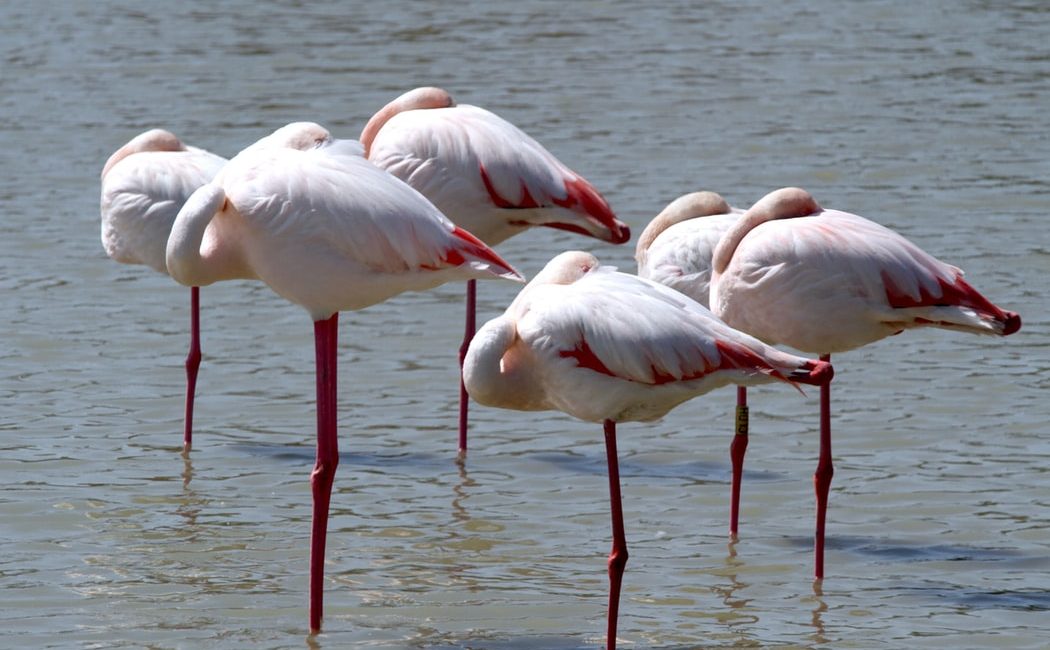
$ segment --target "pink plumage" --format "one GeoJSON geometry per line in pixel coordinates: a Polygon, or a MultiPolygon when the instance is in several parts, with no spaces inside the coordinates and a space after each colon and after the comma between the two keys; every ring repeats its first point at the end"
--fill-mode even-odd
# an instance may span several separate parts
{"type": "Polygon", "coordinates": [[[694,192],[682,196],[669,203],[646,227],[638,239],[635,256],[638,276],[653,280],[682,292],[705,306],[709,305],[709,289],[711,274],[711,261],[714,249],[721,237],[744,211],[731,206],[715,192],[694,192]]]}
{"type": "Polygon", "coordinates": [[[615,422],[656,420],[684,401],[729,384],[754,384],[777,381],[825,386],[834,373],[830,364],[782,352],[726,325],[699,303],[658,283],[601,266],[592,254],[569,251],[554,258],[517,296],[504,314],[483,325],[470,345],[464,363],[464,381],[472,397],[481,404],[517,410],[559,410],[587,421],[604,421],[610,484],[610,500],[613,524],[613,549],[609,559],[610,585],[606,648],[615,648],[620,585],[628,553],[623,526],[615,441],[615,422]]]}
{"type": "Polygon", "coordinates": [[[967,284],[960,269],[937,259],[892,230],[852,213],[822,209],[803,189],[785,188],[766,196],[734,224],[721,239],[713,258],[714,278],[710,293],[712,310],[733,325],[771,343],[783,343],[805,352],[822,354],[848,351],[910,328],[934,326],[980,334],[1007,335],[1020,329],[1019,315],[998,308],[967,284]]]}
{"type": "Polygon", "coordinates": [[[499,116],[480,107],[455,103],[447,92],[436,88],[417,88],[395,99],[372,117],[360,136],[369,161],[397,176],[426,196],[449,218],[492,246],[532,226],[557,227],[614,243],[625,243],[630,237],[629,227],[619,221],[601,194],[581,176],[570,169],[533,138],[499,116]]]}
{"type": "Polygon", "coordinates": [[[525,410],[557,409],[587,421],[641,421],[658,419],[683,401],[731,383],[755,384],[778,380],[820,384],[827,377],[816,371],[826,365],[784,353],[727,326],[702,306],[679,293],[651,281],[600,266],[591,254],[570,251],[554,258],[520,293],[504,314],[482,326],[471,345],[463,368],[467,388],[476,401],[486,405],[525,410]]]}
{"type": "MultiPolygon", "coordinates": [[[[772,344],[782,343],[829,360],[830,354],[850,350],[912,328],[935,327],[988,335],[1010,335],[1021,327],[1020,315],[997,307],[965,281],[961,270],[937,259],[892,230],[854,214],[821,208],[809,193],[797,188],[784,188],[768,194],[737,219],[720,238],[711,258],[710,304],[713,311],[732,325],[772,344]]],[[[821,390],[820,457],[814,478],[817,503],[814,576],[824,578],[824,545],[826,506],[833,472],[830,419],[830,387],[821,390]]],[[[745,436],[735,436],[732,451],[734,474],[731,534],[735,534],[740,475],[747,440],[745,436]]],[[[747,404],[743,392],[739,403],[747,404]]]]}
{"type": "MultiPolygon", "coordinates": [[[[493,246],[532,227],[550,227],[619,244],[630,240],[629,226],[618,220],[603,196],[592,184],[561,162],[541,144],[508,121],[483,108],[456,103],[447,91],[433,87],[420,87],[407,92],[388,103],[370,119],[360,135],[368,159],[420,191],[457,224],[493,246]]],[[[460,365],[475,329],[476,283],[468,282],[464,340],[460,349],[460,365]]],[[[460,397],[459,446],[462,453],[466,450],[468,403],[466,391],[461,382],[460,397]]]]}
{"type": "Polygon", "coordinates": [[[305,308],[314,320],[317,373],[317,459],[311,478],[313,497],[309,621],[311,632],[319,631],[322,623],[324,557],[331,490],[338,461],[336,368],[339,310],[363,308],[405,291],[427,289],[448,281],[475,278],[503,278],[522,280],[519,274],[481,241],[446,218],[428,200],[403,182],[365,160],[358,143],[333,140],[325,128],[312,123],[293,123],[238,153],[215,179],[195,192],[177,216],[166,250],[167,265],[173,277],[185,284],[207,284],[222,279],[240,277],[260,279],[281,295],[305,308]]]}

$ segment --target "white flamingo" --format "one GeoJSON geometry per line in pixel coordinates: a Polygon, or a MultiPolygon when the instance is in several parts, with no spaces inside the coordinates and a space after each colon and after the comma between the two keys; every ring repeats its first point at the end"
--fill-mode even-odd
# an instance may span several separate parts
{"type": "Polygon", "coordinates": [[[167,244],[166,259],[171,276],[185,285],[205,285],[228,277],[259,278],[280,295],[306,309],[314,321],[317,368],[317,457],[311,480],[314,500],[311,549],[309,626],[312,632],[320,631],[323,611],[323,566],[329,504],[338,457],[336,422],[336,368],[338,311],[366,307],[405,291],[427,289],[449,281],[473,278],[507,278],[521,281],[521,276],[481,241],[453,223],[419,193],[363,158],[357,142],[332,140],[326,129],[311,123],[294,123],[240,152],[212,182],[199,189],[180,211],[167,244]]]}
{"type": "MultiPolygon", "coordinates": [[[[679,197],[666,206],[644,229],[637,242],[635,257],[639,276],[648,278],[684,293],[703,305],[708,306],[713,252],[721,237],[744,211],[730,206],[719,194],[712,192],[694,192],[679,197]]],[[[730,537],[735,540],[738,534],[739,506],[743,460],[748,443],[749,423],[746,387],[738,386],[735,429],[730,449],[732,472],[731,490],[730,537]]]]}
{"type": "MultiPolygon", "coordinates": [[[[184,203],[196,189],[213,179],[227,161],[221,157],[201,149],[185,145],[173,134],[161,129],[152,129],[138,135],[113,153],[106,162],[101,174],[101,239],[108,256],[121,263],[143,264],[166,275],[165,246],[175,218],[184,203]]],[[[187,379],[184,422],[184,449],[188,451],[192,443],[193,413],[196,381],[201,358],[199,323],[199,287],[193,286],[191,290],[191,340],[185,364],[187,379]]]]}

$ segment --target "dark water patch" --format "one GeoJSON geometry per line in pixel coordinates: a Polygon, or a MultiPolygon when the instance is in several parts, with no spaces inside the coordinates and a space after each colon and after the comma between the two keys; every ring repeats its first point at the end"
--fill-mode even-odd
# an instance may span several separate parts
{"type": "MultiPolygon", "coordinates": [[[[397,453],[361,451],[342,451],[339,456],[341,466],[350,467],[391,467],[406,466],[420,468],[431,468],[437,471],[456,468],[454,454],[402,452],[397,453]]],[[[249,444],[241,444],[231,445],[233,449],[248,455],[268,458],[286,464],[303,464],[312,462],[316,456],[316,447],[303,445],[292,446],[276,444],[255,443],[249,444]]]]}
{"type": "Polygon", "coordinates": [[[428,641],[415,644],[411,647],[426,648],[433,650],[534,650],[540,648],[551,650],[593,650],[594,644],[581,643],[579,639],[557,637],[552,635],[521,637],[513,639],[489,639],[460,642],[452,642],[435,645],[428,641]]]}
{"type": "MultiPolygon", "coordinates": [[[[1002,562],[1022,559],[1025,555],[1013,549],[994,547],[979,547],[963,545],[933,544],[926,544],[888,540],[873,540],[869,538],[853,536],[829,535],[824,543],[827,549],[852,553],[873,558],[878,564],[897,562],[1002,562]]],[[[813,547],[812,537],[795,537],[790,539],[790,545],[801,548],[813,547]]]]}
{"type": "MultiPolygon", "coordinates": [[[[619,469],[622,478],[664,479],[705,483],[722,483],[728,481],[731,471],[727,464],[708,461],[694,461],[669,463],[641,455],[619,458],[619,469]]],[[[570,452],[535,454],[533,458],[553,465],[570,473],[592,475],[608,475],[608,467],[605,455],[582,455],[570,452]]],[[[746,480],[770,481],[781,477],[773,472],[747,472],[746,480]]]]}
{"type": "Polygon", "coordinates": [[[988,610],[997,609],[1021,611],[1050,611],[1050,590],[1043,589],[993,590],[980,590],[943,583],[934,583],[918,586],[906,586],[898,588],[902,592],[929,600],[934,600],[944,604],[969,610],[988,610]]]}
{"type": "MultiPolygon", "coordinates": [[[[577,638],[561,637],[553,635],[538,635],[504,639],[494,639],[476,640],[435,645],[429,642],[413,644],[412,647],[426,648],[430,650],[592,650],[605,646],[603,641],[582,642],[577,638]]],[[[696,650],[700,648],[733,647],[738,646],[726,646],[698,641],[698,644],[680,645],[641,646],[631,643],[624,643],[624,647],[637,648],[644,647],[650,650],[696,650]]]]}

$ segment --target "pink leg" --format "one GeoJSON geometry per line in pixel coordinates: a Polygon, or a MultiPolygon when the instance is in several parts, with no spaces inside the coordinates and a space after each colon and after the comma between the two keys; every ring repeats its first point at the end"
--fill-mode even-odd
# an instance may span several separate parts
{"type": "Polygon", "coordinates": [[[732,468],[730,534],[730,539],[736,541],[738,533],[739,505],[743,463],[748,443],[749,421],[749,415],[747,403],[747,389],[743,386],[737,386],[737,401],[735,427],[735,432],[730,449],[732,468]]]}
{"type": "MultiPolygon", "coordinates": [[[[831,443],[830,410],[830,383],[821,386],[820,403],[820,445],[818,465],[814,475],[814,483],[816,498],[816,526],[814,546],[815,554],[815,579],[820,580],[824,579],[824,554],[826,513],[830,486],[834,471],[832,460],[831,443]]],[[[821,360],[830,362],[830,355],[822,355],[821,360]]]]}
{"type": "Polygon", "coordinates": [[[311,634],[320,632],[323,613],[323,578],[327,524],[332,485],[339,460],[337,437],[337,357],[338,312],[328,319],[314,322],[315,334],[317,401],[317,447],[316,464],[311,476],[311,483],[313,495],[313,511],[310,564],[310,596],[309,617],[311,634]]]}
{"type": "Polygon", "coordinates": [[[184,432],[184,450],[189,451],[192,444],[192,428],[195,391],[198,371],[202,356],[200,344],[199,317],[199,287],[195,286],[191,288],[191,338],[189,351],[185,363],[187,379],[187,385],[185,401],[184,432]]]}
{"type": "Polygon", "coordinates": [[[605,420],[604,427],[609,473],[613,542],[608,561],[608,569],[610,581],[607,627],[607,650],[615,650],[619,601],[623,574],[628,558],[628,551],[625,538],[616,443],[616,423],[611,420],[605,420]]]}
{"type": "Polygon", "coordinates": [[[465,329],[464,338],[459,351],[460,381],[459,434],[459,450],[461,455],[466,453],[467,447],[467,436],[469,397],[462,376],[462,370],[464,361],[469,345],[473,338],[476,330],[476,293],[477,281],[472,279],[467,282],[465,329]]]}

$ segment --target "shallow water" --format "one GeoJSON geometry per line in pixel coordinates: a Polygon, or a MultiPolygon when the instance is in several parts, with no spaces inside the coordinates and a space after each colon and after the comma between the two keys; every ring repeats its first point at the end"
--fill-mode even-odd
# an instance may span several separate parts
{"type": "MultiPolygon", "coordinates": [[[[4,314],[0,338],[0,645],[14,647],[347,647],[577,650],[603,644],[609,520],[604,450],[598,428],[563,416],[474,409],[471,450],[465,465],[455,463],[455,353],[461,326],[461,286],[405,296],[341,318],[341,464],[330,522],[325,634],[306,639],[306,592],[314,415],[311,329],[306,314],[254,283],[230,283],[202,290],[204,346],[193,453],[180,456],[188,292],[157,273],[109,261],[98,242],[98,174],[108,153],[143,129],[160,125],[225,156],[291,120],[316,119],[341,137],[355,137],[371,112],[410,86],[435,84],[513,120],[598,186],[636,234],[671,198],[709,188],[744,206],[778,185],[806,186],[822,204],[873,217],[962,268],[982,293],[1025,318],[1022,332],[1002,341],[942,332],[912,332],[836,358],[835,474],[829,515],[828,576],[819,590],[810,581],[816,398],[774,386],[754,391],[740,542],[726,541],[732,391],[720,391],[682,406],[662,422],[619,428],[625,516],[630,550],[620,621],[621,644],[641,648],[1043,648],[1050,633],[1050,415],[1046,292],[1050,66],[1046,6],[1035,2],[810,2],[805,10],[775,3],[500,2],[449,4],[291,2],[268,6],[238,0],[224,3],[7,3],[0,12],[0,285],[4,314]]],[[[617,248],[551,231],[527,233],[499,250],[529,275],[560,249],[582,248],[631,271],[633,244],[617,248]]],[[[518,287],[486,282],[479,295],[483,318],[501,312],[518,287]]]]}

